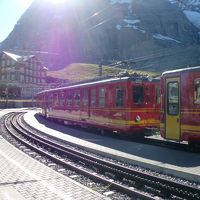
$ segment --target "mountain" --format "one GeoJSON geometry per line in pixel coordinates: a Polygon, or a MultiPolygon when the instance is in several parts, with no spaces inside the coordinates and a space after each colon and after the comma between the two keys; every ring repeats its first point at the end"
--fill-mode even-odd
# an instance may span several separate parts
{"type": "Polygon", "coordinates": [[[191,21],[191,23],[199,29],[200,29],[200,0],[170,0],[168,1],[172,4],[174,4],[183,10],[184,14],[185,14],[189,21],[191,21]]]}
{"type": "Polygon", "coordinates": [[[62,4],[53,4],[46,0],[35,0],[27,11],[23,15],[7,38],[2,43],[0,48],[11,49],[22,53],[29,52],[34,52],[41,57],[45,65],[52,69],[60,69],[70,63],[77,62],[99,63],[108,64],[123,60],[127,61],[131,60],[134,65],[128,67],[163,71],[167,69],[182,67],[199,65],[200,61],[199,52],[200,54],[200,30],[198,18],[200,4],[198,0],[139,0],[83,0],[79,1],[71,0],[66,1],[62,4]]]}

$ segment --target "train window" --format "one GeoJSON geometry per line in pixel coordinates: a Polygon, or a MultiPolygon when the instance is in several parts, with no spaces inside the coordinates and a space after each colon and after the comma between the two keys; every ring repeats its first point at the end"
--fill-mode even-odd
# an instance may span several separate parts
{"type": "Polygon", "coordinates": [[[136,103],[143,103],[144,97],[144,90],[143,86],[134,86],[133,89],[133,102],[136,103]]]}
{"type": "Polygon", "coordinates": [[[179,113],[179,83],[177,82],[169,82],[167,86],[167,111],[169,115],[178,115],[179,113]]]}
{"type": "Polygon", "coordinates": [[[66,104],[68,108],[70,108],[72,104],[72,93],[70,92],[68,92],[66,96],[66,104]]]}
{"type": "Polygon", "coordinates": [[[156,89],[156,103],[159,104],[160,104],[161,100],[160,102],[160,87],[157,86],[156,89]]]}
{"type": "Polygon", "coordinates": [[[60,92],[59,99],[60,102],[59,102],[61,106],[63,106],[65,102],[65,99],[63,91],[61,94],[60,92]]]}
{"type": "Polygon", "coordinates": [[[148,86],[147,85],[145,94],[146,98],[146,103],[149,103],[150,101],[150,91],[151,87],[148,86]]]}
{"type": "Polygon", "coordinates": [[[105,89],[104,88],[100,88],[99,91],[99,105],[100,107],[104,107],[105,105],[105,89]]]}
{"type": "Polygon", "coordinates": [[[96,107],[96,89],[92,89],[91,94],[91,103],[92,107],[96,107]]]}
{"type": "Polygon", "coordinates": [[[59,97],[57,93],[55,95],[54,93],[53,101],[55,106],[58,106],[59,104],[59,97]]]}
{"type": "Polygon", "coordinates": [[[88,90],[83,90],[83,106],[88,106],[88,101],[89,103],[88,98],[88,90]]]}
{"type": "Polygon", "coordinates": [[[200,104],[200,78],[198,79],[196,79],[194,83],[194,103],[196,104],[200,104]]]}
{"type": "Polygon", "coordinates": [[[80,91],[76,91],[74,94],[74,106],[76,106],[76,107],[80,105],[80,91]]]}
{"type": "Polygon", "coordinates": [[[53,104],[53,93],[52,95],[51,93],[47,95],[48,106],[50,106],[50,108],[53,104]]]}
{"type": "Polygon", "coordinates": [[[124,105],[124,97],[125,91],[124,93],[124,88],[119,88],[121,87],[117,88],[116,89],[116,107],[123,107],[124,105]]]}

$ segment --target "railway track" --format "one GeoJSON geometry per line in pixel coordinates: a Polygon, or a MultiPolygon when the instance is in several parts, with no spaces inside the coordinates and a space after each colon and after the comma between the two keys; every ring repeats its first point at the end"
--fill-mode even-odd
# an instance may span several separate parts
{"type": "Polygon", "coordinates": [[[177,181],[171,180],[158,176],[151,174],[145,171],[139,171],[133,168],[114,163],[104,159],[94,156],[85,153],[75,149],[59,143],[48,138],[35,133],[35,131],[29,129],[23,122],[23,113],[19,113],[17,114],[12,114],[7,117],[5,121],[5,126],[7,130],[15,139],[28,148],[46,158],[56,165],[60,165],[64,168],[70,169],[89,178],[94,181],[102,183],[111,191],[116,191],[126,195],[130,198],[147,199],[189,199],[196,200],[200,199],[200,189],[193,185],[189,185],[181,183],[177,181]]]}

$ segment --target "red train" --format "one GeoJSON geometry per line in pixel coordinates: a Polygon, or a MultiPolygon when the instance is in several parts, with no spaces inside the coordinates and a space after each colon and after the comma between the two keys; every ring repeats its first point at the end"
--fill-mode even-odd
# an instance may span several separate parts
{"type": "Polygon", "coordinates": [[[125,134],[144,134],[145,129],[159,127],[160,123],[160,80],[156,79],[150,79],[144,76],[134,75],[135,76],[109,78],[105,80],[100,80],[79,84],[43,91],[37,94],[37,101],[42,109],[42,114],[48,118],[52,118],[70,122],[71,123],[81,124],[85,126],[89,126],[96,127],[101,130],[105,130],[106,129],[125,134]]]}
{"type": "Polygon", "coordinates": [[[191,144],[195,144],[200,142],[200,67],[192,67],[178,70],[170,71],[163,73],[161,77],[161,123],[160,128],[161,136],[167,139],[178,141],[187,141],[191,144]]]}

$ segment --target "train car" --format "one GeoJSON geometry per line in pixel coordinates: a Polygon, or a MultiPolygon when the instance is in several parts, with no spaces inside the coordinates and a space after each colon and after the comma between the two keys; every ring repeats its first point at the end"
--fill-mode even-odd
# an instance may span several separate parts
{"type": "Polygon", "coordinates": [[[161,124],[160,126],[161,136],[168,139],[180,142],[181,141],[188,141],[189,145],[190,144],[200,143],[200,66],[198,67],[194,67],[164,72],[161,77],[161,124]]]}
{"type": "Polygon", "coordinates": [[[43,91],[37,94],[37,100],[44,116],[48,118],[52,118],[72,123],[95,127],[101,130],[109,130],[120,133],[133,134],[141,134],[148,128],[158,128],[160,123],[159,116],[160,118],[160,80],[156,79],[150,79],[145,76],[133,75],[135,76],[121,77],[116,77],[108,79],[95,81],[79,84],[43,91]]]}

